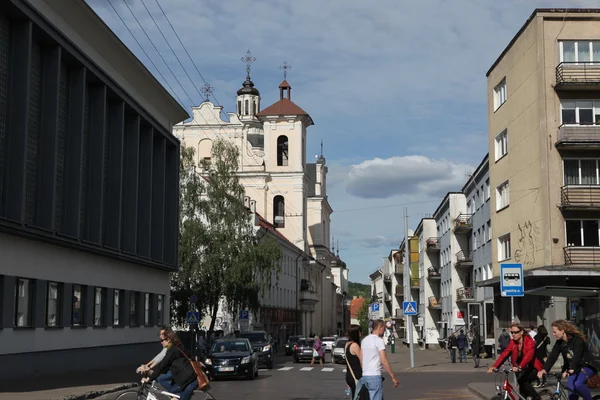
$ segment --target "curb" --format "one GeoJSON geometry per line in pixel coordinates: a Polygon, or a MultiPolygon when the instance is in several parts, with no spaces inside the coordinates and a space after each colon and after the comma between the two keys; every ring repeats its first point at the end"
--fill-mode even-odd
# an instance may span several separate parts
{"type": "Polygon", "coordinates": [[[468,388],[471,393],[475,395],[479,398],[483,400],[489,400],[489,397],[486,396],[482,393],[473,387],[472,384],[468,384],[468,388]]]}
{"type": "Polygon", "coordinates": [[[100,391],[92,391],[82,394],[75,395],[71,395],[64,397],[59,398],[58,400],[85,400],[98,398],[98,397],[109,394],[124,390],[133,388],[139,385],[136,383],[129,383],[131,384],[126,384],[108,389],[100,391]]]}

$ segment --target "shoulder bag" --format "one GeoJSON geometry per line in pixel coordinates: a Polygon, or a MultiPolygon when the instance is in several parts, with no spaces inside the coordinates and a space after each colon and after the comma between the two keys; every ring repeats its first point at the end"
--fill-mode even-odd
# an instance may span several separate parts
{"type": "Polygon", "coordinates": [[[191,360],[184,351],[179,348],[179,350],[190,363],[197,377],[197,381],[199,389],[203,389],[209,384],[209,380],[207,376],[202,367],[200,362],[191,360]]]}
{"type": "MultiPolygon", "coordinates": [[[[360,391],[355,395],[355,399],[358,400],[369,400],[370,396],[368,390],[364,384],[361,387],[360,391]]],[[[345,350],[345,359],[347,367],[347,368],[351,373],[352,376],[355,382],[355,387],[358,383],[358,380],[357,380],[353,370],[349,363],[348,358],[348,353],[352,354],[350,352],[351,343],[345,350]]]]}

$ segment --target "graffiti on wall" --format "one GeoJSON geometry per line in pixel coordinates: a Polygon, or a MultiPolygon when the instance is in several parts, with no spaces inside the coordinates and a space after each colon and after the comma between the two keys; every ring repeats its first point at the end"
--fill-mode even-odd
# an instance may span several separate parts
{"type": "Polygon", "coordinates": [[[539,227],[532,224],[530,220],[526,222],[518,224],[518,229],[516,245],[516,249],[514,252],[514,257],[515,261],[524,265],[535,265],[535,252],[541,248],[540,239],[540,231],[539,227]]]}
{"type": "Polygon", "coordinates": [[[590,351],[594,358],[600,359],[600,314],[594,314],[596,315],[591,315],[585,318],[585,333],[590,351]]]}

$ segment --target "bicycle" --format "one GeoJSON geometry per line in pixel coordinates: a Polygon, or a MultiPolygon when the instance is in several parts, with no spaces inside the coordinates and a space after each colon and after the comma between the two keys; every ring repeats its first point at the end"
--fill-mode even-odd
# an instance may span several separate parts
{"type": "MultiPolygon", "coordinates": [[[[180,396],[163,390],[157,386],[155,381],[150,382],[145,382],[141,383],[138,389],[125,391],[118,396],[115,400],[161,400],[166,398],[173,399],[180,399],[180,396]]],[[[199,399],[204,400],[216,400],[206,388],[205,389],[195,390],[193,398],[195,400],[199,399]]]]}
{"type": "MultiPolygon", "coordinates": [[[[568,400],[569,396],[569,392],[568,387],[562,384],[562,373],[553,373],[546,376],[556,378],[557,382],[556,387],[553,391],[546,389],[550,392],[547,398],[549,400],[568,400]]],[[[592,397],[593,400],[600,400],[600,394],[599,394],[592,397]]]]}
{"type": "MultiPolygon", "coordinates": [[[[530,397],[524,398],[518,391],[509,381],[509,374],[514,373],[513,368],[505,368],[501,370],[495,368],[494,370],[497,374],[501,372],[505,374],[502,385],[496,385],[497,394],[489,400],[530,400],[530,397]]],[[[549,397],[554,393],[549,389],[543,389],[537,393],[541,396],[542,400],[556,400],[549,397]]],[[[560,398],[555,399],[560,400],[560,398]]]]}

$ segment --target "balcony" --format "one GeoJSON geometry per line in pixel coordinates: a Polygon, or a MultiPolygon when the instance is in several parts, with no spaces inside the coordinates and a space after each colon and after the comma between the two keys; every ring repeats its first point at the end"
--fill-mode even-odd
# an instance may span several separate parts
{"type": "Polygon", "coordinates": [[[439,237],[432,237],[426,240],[426,251],[431,252],[436,252],[440,251],[440,242],[439,237]]]}
{"type": "Polygon", "coordinates": [[[428,270],[428,278],[434,280],[440,280],[441,278],[441,273],[433,267],[429,267],[428,270]]]}
{"type": "Polygon", "coordinates": [[[386,274],[388,273],[384,274],[383,279],[384,277],[384,282],[391,282],[391,274],[386,274]]]}
{"type": "Polygon", "coordinates": [[[384,299],[384,301],[388,302],[392,300],[391,295],[387,293],[385,293],[383,297],[384,299]]]}
{"type": "Polygon", "coordinates": [[[411,277],[410,282],[411,289],[420,289],[420,279],[418,278],[412,278],[411,277]]]}
{"type": "Polygon", "coordinates": [[[456,254],[456,261],[455,266],[458,267],[469,267],[473,266],[473,262],[472,251],[464,251],[462,250],[457,253],[456,254]]]}
{"type": "Polygon", "coordinates": [[[568,125],[561,125],[559,128],[557,140],[555,146],[558,150],[565,149],[576,149],[595,150],[600,149],[600,124],[590,124],[574,125],[570,124],[568,125]]]}
{"type": "Polygon", "coordinates": [[[398,276],[402,276],[404,273],[404,265],[400,264],[396,265],[394,273],[398,276]]]}
{"type": "Polygon", "coordinates": [[[430,309],[441,309],[442,307],[438,300],[435,296],[432,296],[428,298],[429,306],[430,309]]]}
{"type": "Polygon", "coordinates": [[[600,64],[596,62],[560,62],[556,68],[556,81],[555,90],[596,90],[600,89],[600,64]]]}
{"type": "Polygon", "coordinates": [[[395,318],[403,318],[404,316],[404,310],[401,308],[397,308],[395,311],[395,318]]]}
{"type": "Polygon", "coordinates": [[[469,233],[472,229],[472,214],[459,214],[457,218],[454,220],[455,224],[454,231],[456,233],[469,233]]]}
{"type": "Polygon", "coordinates": [[[600,209],[600,185],[569,185],[561,187],[561,209],[566,210],[579,210],[583,211],[588,210],[595,210],[600,209]]]}
{"type": "Polygon", "coordinates": [[[471,287],[462,287],[457,289],[456,294],[456,301],[459,302],[468,302],[475,301],[475,288],[471,287]]]}
{"type": "Polygon", "coordinates": [[[396,284],[395,295],[398,297],[404,297],[404,289],[402,285],[398,284],[397,286],[396,284]]]}
{"type": "Polygon", "coordinates": [[[586,247],[570,246],[564,248],[564,253],[565,265],[570,266],[577,266],[584,267],[597,268],[600,263],[600,247],[586,247]]]}

